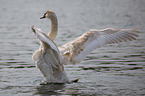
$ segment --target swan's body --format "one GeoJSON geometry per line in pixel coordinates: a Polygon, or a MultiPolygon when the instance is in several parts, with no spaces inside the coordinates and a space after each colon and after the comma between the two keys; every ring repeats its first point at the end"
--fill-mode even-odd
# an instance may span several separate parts
{"type": "Polygon", "coordinates": [[[53,41],[55,38],[57,34],[58,26],[57,22],[57,18],[54,12],[50,10],[48,10],[41,19],[43,18],[47,18],[51,20],[51,29],[48,35],[48,36],[39,29],[33,26],[32,25],[32,29],[35,34],[40,41],[41,42],[41,46],[33,55],[33,59],[40,70],[46,79],[47,82],[58,83],[62,83],[69,82],[69,81],[64,70],[64,68],[63,64],[71,63],[73,64],[78,63],[88,54],[97,48],[101,47],[107,44],[111,44],[115,43],[124,42],[135,40],[137,39],[135,38],[139,36],[136,34],[140,32],[135,29],[117,29],[109,28],[101,30],[96,30],[94,29],[89,31],[81,36],[70,42],[60,47],[57,47],[55,43],[53,41]]]}
{"type": "Polygon", "coordinates": [[[46,35],[37,28],[33,26],[32,28],[34,29],[33,31],[40,41],[41,42],[41,46],[39,50],[35,51],[35,52],[32,57],[36,64],[37,68],[39,68],[42,73],[46,79],[47,82],[60,83],[69,82],[69,81],[64,70],[63,61],[63,60],[59,52],[58,48],[54,42],[46,35]]]}

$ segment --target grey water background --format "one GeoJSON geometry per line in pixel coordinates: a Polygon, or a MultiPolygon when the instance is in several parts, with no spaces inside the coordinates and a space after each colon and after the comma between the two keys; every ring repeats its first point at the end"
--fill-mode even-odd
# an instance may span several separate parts
{"type": "Polygon", "coordinates": [[[91,95],[98,96],[145,96],[145,0],[58,0],[60,1],[52,0],[0,0],[0,96],[44,96],[55,95],[59,96],[64,95],[80,96],[84,95],[87,96],[91,95]],[[142,32],[137,40],[132,42],[123,43],[111,45],[97,49],[90,54],[80,63],[75,65],[69,65],[64,67],[70,79],[80,78],[79,83],[61,84],[40,85],[41,81],[45,80],[40,71],[36,68],[34,63],[31,58],[33,52],[39,48],[39,42],[30,30],[30,26],[34,25],[38,27],[44,31],[44,32],[48,33],[50,29],[50,21],[46,19],[42,20],[38,19],[48,10],[52,10],[55,11],[59,21],[59,32],[55,41],[57,45],[61,45],[66,43],[66,42],[70,41],[91,29],[101,29],[110,27],[117,28],[141,28],[142,32]]]}

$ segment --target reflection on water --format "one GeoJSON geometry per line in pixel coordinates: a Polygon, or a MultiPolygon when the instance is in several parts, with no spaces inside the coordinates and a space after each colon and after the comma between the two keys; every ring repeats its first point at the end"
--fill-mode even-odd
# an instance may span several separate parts
{"type": "MultiPolygon", "coordinates": [[[[82,95],[80,96],[86,95],[84,96],[89,95],[99,95],[103,94],[101,92],[99,93],[100,92],[95,92],[95,89],[92,87],[89,88],[93,91],[88,91],[87,93],[87,91],[82,85],[86,83],[76,83],[74,84],[53,84],[43,85],[37,86],[36,90],[37,90],[35,94],[34,92],[35,96],[37,94],[41,94],[41,96],[44,96],[49,95],[47,96],[52,95],[62,95],[60,94],[67,95],[73,95],[78,96],[82,95]],[[73,86],[74,85],[78,87],[71,87],[69,86],[73,86]]],[[[103,87],[103,85],[96,85],[95,88],[103,87]]]]}
{"type": "Polygon", "coordinates": [[[52,95],[57,95],[61,94],[59,93],[62,89],[63,91],[63,88],[66,86],[63,84],[48,84],[46,85],[42,85],[37,87],[37,90],[35,94],[45,94],[41,96],[52,95]]]}
{"type": "Polygon", "coordinates": [[[1,0],[0,3],[0,64],[0,96],[31,96],[64,95],[72,95],[79,96],[86,95],[84,96],[95,95],[99,96],[106,95],[115,96],[122,95],[137,96],[141,96],[145,95],[145,53],[145,24],[144,20],[145,12],[145,0],[120,0],[122,1],[114,0],[109,1],[105,0],[91,0],[87,1],[81,0],[65,1],[61,0],[57,2],[53,0],[37,0],[37,2],[34,0],[16,0],[15,2],[12,0],[1,0]],[[40,85],[41,82],[45,80],[44,78],[38,69],[36,69],[34,63],[31,58],[32,54],[35,50],[39,48],[39,44],[38,40],[34,37],[30,29],[30,26],[35,25],[43,30],[43,31],[48,32],[50,25],[50,20],[39,20],[39,19],[47,9],[51,9],[55,11],[59,20],[59,32],[57,37],[55,41],[57,45],[61,45],[79,36],[90,29],[100,29],[109,27],[120,28],[141,28],[142,32],[137,40],[137,41],[130,42],[113,45],[111,45],[97,49],[87,56],[81,63],[74,65],[69,65],[65,66],[65,70],[72,81],[76,78],[80,78],[79,83],[62,84],[58,84],[40,85]]]}

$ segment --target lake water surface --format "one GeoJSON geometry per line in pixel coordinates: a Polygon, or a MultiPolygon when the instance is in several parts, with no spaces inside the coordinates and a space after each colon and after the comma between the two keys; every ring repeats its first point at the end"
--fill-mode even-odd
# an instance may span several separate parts
{"type": "Polygon", "coordinates": [[[71,96],[87,96],[91,95],[98,96],[137,96],[145,96],[145,0],[71,0],[61,0],[57,1],[51,0],[0,0],[0,96],[44,96],[55,95],[60,96],[64,95],[71,96]],[[42,20],[38,19],[48,10],[52,10],[55,11],[59,21],[59,32],[57,37],[55,40],[56,44],[59,45],[65,44],[66,42],[70,41],[91,29],[101,29],[109,27],[118,28],[141,28],[142,33],[140,33],[140,37],[136,41],[111,45],[97,49],[90,54],[80,63],[75,65],[70,65],[64,67],[70,79],[80,78],[80,81],[78,83],[64,84],[58,84],[40,85],[41,81],[45,80],[40,71],[36,68],[34,63],[31,58],[34,51],[39,48],[39,42],[30,30],[30,26],[34,25],[41,29],[48,34],[50,27],[50,21],[46,19],[42,20]]]}

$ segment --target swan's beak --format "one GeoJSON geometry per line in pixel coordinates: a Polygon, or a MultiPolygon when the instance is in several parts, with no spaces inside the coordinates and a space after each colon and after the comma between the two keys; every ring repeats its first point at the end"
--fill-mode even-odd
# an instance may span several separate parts
{"type": "Polygon", "coordinates": [[[41,19],[45,18],[46,12],[43,16],[44,17],[39,18],[41,19]]]}
{"type": "Polygon", "coordinates": [[[45,16],[44,16],[39,19],[41,19],[45,18],[45,16]]]}

